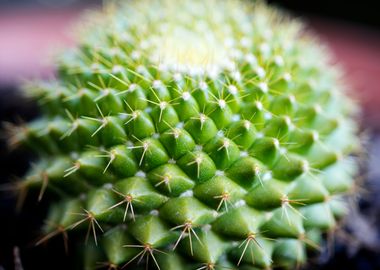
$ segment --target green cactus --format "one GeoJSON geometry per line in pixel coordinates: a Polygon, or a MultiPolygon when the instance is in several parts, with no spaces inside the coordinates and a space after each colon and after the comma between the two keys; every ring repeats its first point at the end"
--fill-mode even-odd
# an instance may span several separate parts
{"type": "Polygon", "coordinates": [[[270,269],[274,267],[293,269],[306,262],[306,252],[319,246],[322,233],[333,229],[346,211],[343,197],[352,187],[357,165],[351,155],[358,147],[354,118],[356,105],[346,96],[338,68],[331,65],[328,52],[314,37],[302,32],[302,24],[260,2],[251,4],[234,1],[169,0],[163,1],[144,1],[110,4],[99,14],[92,14],[80,37],[80,45],[62,55],[59,62],[57,79],[49,82],[30,83],[25,92],[38,101],[43,112],[42,116],[30,123],[12,129],[11,143],[29,146],[40,158],[18,186],[20,190],[35,190],[40,201],[47,191],[54,195],[39,244],[58,234],[72,235],[72,241],[86,242],[82,249],[82,269],[95,269],[100,262],[110,269],[144,267],[144,262],[150,262],[149,267],[167,270],[202,269],[270,269]]]}

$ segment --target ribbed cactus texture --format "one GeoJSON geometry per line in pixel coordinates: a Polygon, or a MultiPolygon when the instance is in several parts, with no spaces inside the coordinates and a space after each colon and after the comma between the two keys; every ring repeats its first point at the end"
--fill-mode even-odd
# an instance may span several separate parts
{"type": "Polygon", "coordinates": [[[305,263],[307,249],[317,249],[323,232],[334,229],[337,221],[346,211],[343,195],[352,188],[356,165],[350,155],[357,147],[356,126],[352,119],[356,107],[345,94],[338,70],[330,64],[328,52],[310,35],[302,33],[302,24],[260,3],[249,4],[236,1],[183,0],[151,1],[143,0],[108,6],[103,12],[90,15],[90,21],[81,33],[79,46],[66,52],[60,59],[57,79],[47,82],[30,83],[25,92],[38,101],[44,114],[37,120],[14,129],[11,143],[27,145],[37,153],[39,158],[19,186],[20,190],[34,189],[40,201],[48,191],[54,197],[39,244],[59,234],[82,243],[83,263],[78,261],[78,268],[93,269],[98,267],[136,269],[148,267],[165,270],[204,269],[266,269],[279,268],[294,269],[305,263]]]}

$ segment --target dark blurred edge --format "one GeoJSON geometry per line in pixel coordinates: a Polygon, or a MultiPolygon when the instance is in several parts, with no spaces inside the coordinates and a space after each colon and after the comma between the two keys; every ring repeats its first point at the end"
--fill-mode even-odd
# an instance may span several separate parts
{"type": "Polygon", "coordinates": [[[70,269],[69,260],[67,260],[61,239],[53,239],[49,246],[35,247],[36,240],[40,237],[39,228],[41,228],[48,207],[47,203],[48,199],[39,203],[34,199],[30,198],[26,200],[20,213],[16,212],[16,199],[12,192],[8,190],[9,184],[14,182],[17,178],[22,176],[30,166],[34,158],[32,154],[23,150],[17,150],[11,151],[6,144],[6,135],[3,128],[5,122],[19,123],[33,119],[39,114],[38,109],[35,103],[23,97],[20,90],[14,86],[0,85],[0,193],[0,269],[10,270],[15,269],[14,262],[14,248],[19,246],[21,261],[25,270],[42,269],[70,269]]]}
{"type": "Polygon", "coordinates": [[[317,15],[321,17],[331,18],[347,22],[359,24],[379,30],[380,28],[380,19],[378,6],[378,2],[373,0],[350,1],[338,0],[267,0],[267,2],[289,10],[299,15],[317,15]]]}

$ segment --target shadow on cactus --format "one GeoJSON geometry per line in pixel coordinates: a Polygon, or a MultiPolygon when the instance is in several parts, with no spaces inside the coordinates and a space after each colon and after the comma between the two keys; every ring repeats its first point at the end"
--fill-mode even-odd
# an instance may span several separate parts
{"type": "Polygon", "coordinates": [[[25,125],[11,128],[10,144],[29,147],[39,155],[39,159],[17,186],[22,195],[28,190],[40,201],[48,193],[54,194],[39,245],[62,233],[66,245],[68,240],[83,244],[80,268],[136,269],[148,267],[166,270],[197,269],[294,269],[306,264],[307,250],[318,250],[323,232],[333,230],[346,211],[345,195],[352,188],[356,167],[355,161],[350,155],[359,148],[354,117],[357,106],[346,96],[339,69],[331,65],[328,52],[314,37],[304,33],[302,24],[261,3],[249,4],[237,1],[136,1],[123,4],[108,4],[102,12],[89,15],[90,20],[81,32],[79,46],[65,53],[59,58],[57,79],[47,82],[30,83],[24,92],[39,102],[43,115],[38,119],[25,125]]]}

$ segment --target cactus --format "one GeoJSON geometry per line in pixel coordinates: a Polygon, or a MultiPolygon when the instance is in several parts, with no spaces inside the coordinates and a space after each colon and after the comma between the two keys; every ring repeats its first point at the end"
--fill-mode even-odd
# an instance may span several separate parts
{"type": "Polygon", "coordinates": [[[303,33],[303,24],[260,2],[216,1],[186,0],[144,1],[108,5],[102,12],[90,15],[77,47],[66,51],[58,60],[58,77],[51,81],[28,83],[25,92],[39,103],[43,115],[30,123],[12,128],[10,144],[30,147],[39,157],[22,181],[17,184],[18,191],[34,190],[38,200],[43,200],[46,192],[50,193],[50,208],[39,244],[61,233],[77,243],[81,251],[82,269],[95,269],[102,262],[107,269],[142,267],[149,262],[149,267],[166,270],[203,269],[295,269],[307,262],[307,251],[318,249],[324,232],[334,229],[346,210],[343,198],[352,187],[357,164],[351,155],[358,147],[357,128],[354,119],[356,106],[346,94],[338,68],[331,65],[328,51],[312,35],[303,33]]]}

